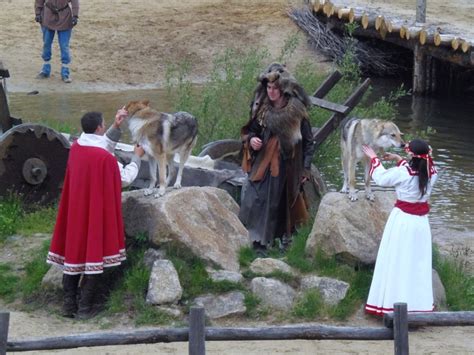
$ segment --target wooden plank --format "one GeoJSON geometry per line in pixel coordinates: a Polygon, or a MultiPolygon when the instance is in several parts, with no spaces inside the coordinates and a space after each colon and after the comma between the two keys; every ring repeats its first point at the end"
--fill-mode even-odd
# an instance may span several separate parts
{"type": "Polygon", "coordinates": [[[310,97],[311,103],[316,106],[335,112],[340,113],[344,115],[350,110],[349,107],[331,102],[326,100],[314,97],[310,97]]]}
{"type": "Polygon", "coordinates": [[[394,325],[393,329],[394,335],[394,355],[408,355],[409,353],[408,333],[407,310],[407,303],[394,303],[394,325]]]}
{"type": "Polygon", "coordinates": [[[205,312],[203,307],[191,307],[190,311],[189,332],[189,341],[188,345],[189,351],[189,355],[205,355],[205,312]]]}
{"type": "Polygon", "coordinates": [[[9,323],[10,314],[8,313],[0,313],[0,355],[6,355],[8,335],[9,323]]]}
{"type": "Polygon", "coordinates": [[[342,74],[338,71],[336,70],[327,78],[325,80],[316,90],[313,94],[313,97],[319,98],[323,98],[337,83],[342,77],[342,74]]]}
{"type": "MultiPolygon", "coordinates": [[[[323,143],[326,138],[341,124],[341,122],[345,117],[344,115],[339,113],[334,113],[330,118],[316,133],[313,137],[314,137],[316,148],[323,143]]],[[[368,77],[351,95],[344,103],[343,105],[349,107],[349,111],[346,112],[346,115],[359,103],[370,84],[370,80],[368,77]]]]}
{"type": "MultiPolygon", "coordinates": [[[[422,326],[474,326],[474,311],[461,311],[457,312],[440,312],[418,313],[408,313],[408,324],[415,327],[422,326]]],[[[392,329],[394,320],[393,318],[393,314],[384,314],[384,325],[392,329]]]]}
{"type": "MultiPolygon", "coordinates": [[[[393,340],[393,331],[385,327],[378,328],[370,327],[344,327],[320,325],[304,326],[276,326],[248,328],[223,328],[209,327],[205,328],[205,341],[244,340],[279,340],[306,339],[311,340],[322,339],[345,340],[393,340]]],[[[45,338],[23,341],[16,341],[7,343],[7,352],[21,351],[46,350],[115,345],[140,344],[149,344],[163,342],[178,342],[189,341],[189,328],[173,328],[169,329],[138,330],[130,332],[94,333],[45,338]]]]}

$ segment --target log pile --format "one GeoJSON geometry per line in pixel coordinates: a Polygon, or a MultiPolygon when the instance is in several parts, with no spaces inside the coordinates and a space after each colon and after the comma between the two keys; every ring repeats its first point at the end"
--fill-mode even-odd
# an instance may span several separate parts
{"type": "Polygon", "coordinates": [[[380,38],[384,39],[388,36],[392,37],[397,36],[402,40],[410,42],[409,46],[414,47],[416,43],[422,46],[433,46],[448,49],[452,52],[457,52],[456,56],[463,53],[471,57],[467,60],[468,66],[474,66],[474,57],[471,53],[474,42],[472,35],[460,33],[452,29],[433,25],[428,23],[421,23],[384,13],[380,13],[380,10],[347,6],[343,0],[307,0],[307,4],[314,15],[351,23],[358,23],[362,29],[371,31],[379,34],[380,38]]]}
{"type": "MultiPolygon", "coordinates": [[[[363,73],[394,74],[401,68],[392,60],[390,55],[381,50],[356,39],[349,41],[343,36],[333,31],[323,23],[315,18],[309,8],[304,7],[302,8],[291,8],[288,12],[289,17],[303,30],[306,32],[314,49],[330,58],[337,63],[341,63],[350,48],[354,53],[354,59],[363,73]]],[[[350,12],[347,12],[347,18],[349,21],[350,12]]]]}

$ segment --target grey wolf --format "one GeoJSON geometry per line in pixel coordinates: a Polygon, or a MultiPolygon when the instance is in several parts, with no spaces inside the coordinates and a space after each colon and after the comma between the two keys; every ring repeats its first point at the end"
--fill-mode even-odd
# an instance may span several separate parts
{"type": "Polygon", "coordinates": [[[370,161],[365,155],[362,150],[362,145],[365,144],[371,147],[376,152],[380,153],[385,149],[392,147],[404,147],[405,143],[402,138],[402,134],[399,129],[393,122],[379,119],[365,119],[351,118],[342,126],[341,139],[341,144],[342,164],[344,175],[344,183],[341,192],[346,193],[351,201],[357,200],[357,191],[355,187],[356,179],[356,167],[359,162],[362,162],[365,168],[365,191],[367,199],[374,201],[374,195],[371,191],[369,171],[370,171],[370,161]]]}
{"type": "Polygon", "coordinates": [[[128,126],[132,135],[134,142],[142,146],[149,161],[150,173],[150,182],[149,187],[145,192],[146,195],[152,194],[157,182],[156,171],[158,164],[159,174],[159,190],[155,197],[164,195],[166,188],[173,177],[175,171],[173,161],[174,154],[179,153],[179,167],[174,188],[181,188],[181,182],[184,165],[191,153],[197,139],[198,127],[196,118],[189,113],[185,112],[167,113],[159,112],[151,108],[148,100],[129,102],[125,108],[128,112],[128,126]]]}

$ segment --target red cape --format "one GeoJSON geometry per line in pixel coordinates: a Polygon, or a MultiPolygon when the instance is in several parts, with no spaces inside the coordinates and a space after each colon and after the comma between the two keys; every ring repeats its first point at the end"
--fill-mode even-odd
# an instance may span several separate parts
{"type": "Polygon", "coordinates": [[[71,148],[57,218],[47,262],[62,266],[65,274],[77,274],[84,273],[89,274],[102,273],[104,267],[119,265],[125,258],[125,240],[122,216],[121,201],[121,182],[119,169],[115,157],[104,149],[96,147],[84,146],[74,143],[71,148]]]}

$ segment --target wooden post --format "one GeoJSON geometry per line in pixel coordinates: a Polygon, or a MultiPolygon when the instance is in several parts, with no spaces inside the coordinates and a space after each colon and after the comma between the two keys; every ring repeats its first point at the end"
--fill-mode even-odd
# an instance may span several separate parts
{"type": "Polygon", "coordinates": [[[10,314],[8,313],[0,313],[0,355],[6,355],[7,343],[8,338],[9,320],[10,314]]]}
{"type": "Polygon", "coordinates": [[[414,49],[414,57],[413,80],[413,94],[425,94],[426,86],[426,54],[422,46],[417,42],[414,49]]]}
{"type": "Polygon", "coordinates": [[[394,306],[394,355],[408,355],[409,353],[408,331],[407,310],[407,303],[395,303],[394,306]]]}
{"type": "Polygon", "coordinates": [[[203,307],[191,307],[190,311],[189,338],[189,355],[205,355],[205,313],[203,307]]]}
{"type": "Polygon", "coordinates": [[[427,22],[426,21],[426,0],[417,0],[416,13],[416,22],[423,23],[427,22]]]}

